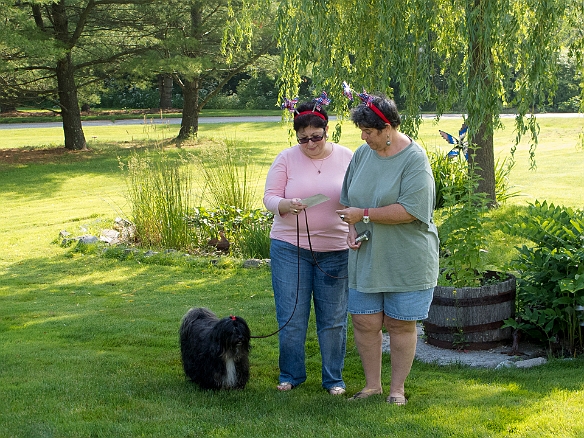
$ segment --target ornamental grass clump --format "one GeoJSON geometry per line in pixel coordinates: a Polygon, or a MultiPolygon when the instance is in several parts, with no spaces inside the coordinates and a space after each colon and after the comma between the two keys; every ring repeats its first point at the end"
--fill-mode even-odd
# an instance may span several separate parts
{"type": "Polygon", "coordinates": [[[136,228],[136,243],[145,247],[161,248],[206,254],[215,250],[209,242],[220,237],[227,238],[228,243],[223,252],[238,256],[261,258],[269,258],[269,235],[273,214],[253,207],[258,203],[256,195],[257,178],[252,178],[249,153],[233,141],[224,142],[207,142],[205,146],[187,155],[170,154],[164,151],[133,153],[125,164],[120,162],[122,169],[127,171],[127,195],[131,210],[131,219],[136,228]]]}
{"type": "Polygon", "coordinates": [[[187,218],[193,204],[191,191],[192,183],[191,172],[185,161],[179,158],[173,159],[163,152],[155,153],[133,153],[126,164],[121,163],[121,167],[127,169],[127,195],[131,209],[131,219],[136,228],[136,238],[142,246],[169,248],[180,250],[188,250],[199,244],[197,236],[188,225],[187,218]]]}
{"type": "Polygon", "coordinates": [[[228,207],[234,207],[244,210],[249,210],[257,206],[259,200],[256,196],[256,184],[259,177],[253,173],[250,159],[251,155],[248,150],[242,147],[234,140],[227,140],[213,144],[201,150],[198,154],[193,154],[193,159],[197,168],[201,175],[204,182],[203,196],[210,206],[217,209],[228,207]]]}

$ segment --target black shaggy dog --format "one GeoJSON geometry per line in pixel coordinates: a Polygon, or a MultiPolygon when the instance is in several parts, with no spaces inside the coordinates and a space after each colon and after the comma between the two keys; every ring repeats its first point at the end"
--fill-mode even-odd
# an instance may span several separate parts
{"type": "Polygon", "coordinates": [[[194,382],[204,389],[243,389],[249,378],[249,362],[248,358],[250,347],[250,331],[247,324],[243,318],[232,316],[220,319],[207,308],[191,308],[183,318],[179,332],[182,361],[185,374],[194,382]]]}

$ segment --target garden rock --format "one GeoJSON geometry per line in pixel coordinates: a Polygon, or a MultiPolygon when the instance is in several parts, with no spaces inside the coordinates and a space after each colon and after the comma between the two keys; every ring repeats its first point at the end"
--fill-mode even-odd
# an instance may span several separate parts
{"type": "Polygon", "coordinates": [[[243,266],[245,268],[256,268],[260,266],[264,263],[264,261],[260,259],[247,259],[249,260],[245,260],[243,266]]]}
{"type": "Polygon", "coordinates": [[[100,237],[99,241],[105,242],[111,245],[120,243],[119,236],[120,238],[120,232],[113,229],[106,229],[101,231],[100,237]]]}
{"type": "MultiPolygon", "coordinates": [[[[541,365],[547,362],[545,358],[545,352],[540,347],[524,342],[519,345],[520,354],[515,355],[511,355],[511,346],[503,346],[487,350],[456,350],[439,348],[426,343],[422,326],[417,325],[418,339],[416,350],[416,359],[425,363],[434,363],[440,365],[461,364],[473,367],[478,367],[499,369],[507,367],[519,367],[526,368],[541,365]]],[[[384,333],[382,346],[383,352],[389,353],[390,351],[388,334],[384,333]]]]}
{"type": "Polygon", "coordinates": [[[66,247],[71,245],[71,244],[76,242],[84,244],[93,244],[98,242],[99,240],[97,237],[89,234],[85,234],[80,236],[74,237],[70,237],[72,234],[64,230],[59,233],[59,238],[63,240],[61,240],[61,246],[66,247]]]}
{"type": "Polygon", "coordinates": [[[76,239],[81,243],[84,244],[93,244],[98,242],[99,240],[96,236],[87,234],[85,235],[83,235],[76,239]]]}
{"type": "Polygon", "coordinates": [[[543,357],[535,357],[537,358],[522,360],[515,362],[517,368],[529,368],[535,366],[543,365],[543,364],[547,363],[547,359],[543,357]]]}
{"type": "Polygon", "coordinates": [[[114,221],[113,228],[120,233],[119,240],[123,242],[133,242],[135,239],[136,229],[135,225],[131,222],[122,218],[118,217],[114,221]]]}

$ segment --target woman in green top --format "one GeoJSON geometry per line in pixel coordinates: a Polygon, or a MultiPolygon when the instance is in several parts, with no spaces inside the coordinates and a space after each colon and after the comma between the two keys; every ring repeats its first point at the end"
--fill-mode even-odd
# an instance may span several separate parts
{"type": "Polygon", "coordinates": [[[438,233],[433,221],[435,198],[435,185],[430,165],[424,150],[408,136],[398,131],[401,120],[394,102],[382,96],[373,96],[364,93],[360,96],[363,102],[352,110],[351,119],[362,132],[361,138],[367,142],[356,150],[346,173],[340,200],[347,207],[337,211],[341,219],[349,224],[348,246],[351,250],[349,256],[349,312],[352,316],[355,341],[362,361],[366,382],[365,387],[351,398],[359,399],[383,393],[381,382],[382,340],[382,327],[386,328],[390,338],[391,362],[391,383],[387,402],[400,405],[407,403],[404,385],[414,360],[417,338],[416,321],[427,317],[438,275],[438,233]],[[355,242],[357,234],[370,231],[369,240],[355,242]]]}

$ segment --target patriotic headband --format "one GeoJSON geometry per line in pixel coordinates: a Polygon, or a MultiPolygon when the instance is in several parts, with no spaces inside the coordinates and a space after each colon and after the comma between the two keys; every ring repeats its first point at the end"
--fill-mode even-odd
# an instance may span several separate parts
{"type": "MultiPolygon", "coordinates": [[[[390,125],[392,124],[383,113],[375,106],[373,102],[374,96],[368,95],[364,88],[363,93],[357,93],[362,102],[366,104],[366,106],[375,112],[375,114],[381,118],[381,120],[390,125]]],[[[351,101],[353,101],[353,97],[352,90],[348,84],[344,81],[342,85],[343,87],[343,94],[351,101]]]]}
{"type": "Polygon", "coordinates": [[[294,118],[305,115],[310,114],[317,116],[322,119],[326,121],[326,117],[318,111],[322,110],[322,106],[330,104],[330,100],[327,95],[327,94],[324,90],[319,97],[315,99],[315,104],[312,110],[307,111],[303,111],[298,113],[295,107],[298,102],[298,98],[290,100],[284,97],[284,101],[281,106],[282,109],[288,109],[292,113],[296,113],[294,118]]]}

